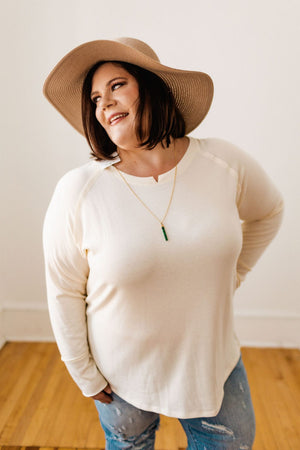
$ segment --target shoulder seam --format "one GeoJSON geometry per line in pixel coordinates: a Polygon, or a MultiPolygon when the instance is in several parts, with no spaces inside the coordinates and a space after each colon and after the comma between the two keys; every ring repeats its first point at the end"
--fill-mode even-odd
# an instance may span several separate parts
{"type": "MultiPolygon", "coordinates": [[[[95,182],[97,177],[98,177],[100,170],[101,172],[101,167],[96,167],[94,174],[93,172],[85,183],[81,190],[76,204],[74,210],[74,227],[77,222],[78,217],[80,208],[85,196],[92,187],[95,182]]],[[[73,233],[75,241],[78,247],[79,249],[80,247],[76,234],[76,231],[74,230],[73,229],[73,233]]]]}
{"type": "Polygon", "coordinates": [[[84,197],[88,191],[89,191],[98,175],[101,169],[100,167],[99,167],[95,169],[95,173],[91,174],[90,176],[84,185],[80,192],[78,200],[75,207],[75,216],[82,202],[84,197]]]}
{"type": "Polygon", "coordinates": [[[201,151],[202,155],[212,160],[218,164],[229,169],[229,172],[236,178],[237,182],[237,191],[238,189],[237,195],[237,199],[239,198],[242,188],[239,177],[239,174],[237,170],[228,164],[228,162],[211,152],[206,150],[201,151]]]}

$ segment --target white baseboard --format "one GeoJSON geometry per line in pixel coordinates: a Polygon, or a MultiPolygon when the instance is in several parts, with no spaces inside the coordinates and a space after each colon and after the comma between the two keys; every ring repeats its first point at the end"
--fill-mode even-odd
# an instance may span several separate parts
{"type": "Polygon", "coordinates": [[[3,322],[4,324],[3,317],[3,310],[4,309],[0,308],[0,349],[2,348],[6,341],[6,340],[4,332],[4,327],[3,322]]]}
{"type": "Polygon", "coordinates": [[[1,335],[0,340],[0,349],[3,347],[6,341],[6,340],[3,335],[2,337],[1,335]]]}
{"type": "Polygon", "coordinates": [[[300,315],[296,314],[276,313],[268,311],[266,312],[240,312],[235,315],[235,329],[242,346],[249,347],[266,347],[289,348],[300,348],[300,315]]]}
{"type": "Polygon", "coordinates": [[[48,341],[53,342],[54,338],[50,322],[47,308],[43,306],[28,305],[24,306],[13,305],[8,308],[4,307],[2,312],[5,341],[48,341]]]}
{"type": "MultiPolygon", "coordinates": [[[[264,312],[259,311],[255,312],[237,312],[235,316],[235,323],[236,331],[242,346],[300,348],[300,315],[295,315],[283,313],[276,313],[268,311],[264,312]]],[[[48,341],[53,342],[54,338],[51,327],[48,312],[44,305],[28,305],[21,307],[18,305],[10,305],[10,307],[4,307],[2,311],[2,336],[0,332],[0,347],[6,341],[48,341]]]]}

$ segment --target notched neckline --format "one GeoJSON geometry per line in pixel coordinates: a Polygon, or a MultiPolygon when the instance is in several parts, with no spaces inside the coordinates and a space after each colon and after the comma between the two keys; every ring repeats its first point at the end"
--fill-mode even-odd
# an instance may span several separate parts
{"type": "MultiPolygon", "coordinates": [[[[159,185],[168,182],[173,179],[173,175],[175,170],[176,165],[171,169],[158,175],[158,181],[155,180],[154,176],[146,176],[144,177],[132,175],[122,171],[111,165],[108,169],[112,169],[114,174],[118,176],[121,179],[119,172],[123,175],[130,184],[159,185]]],[[[177,164],[178,173],[185,164],[185,163],[189,158],[191,153],[191,149],[193,141],[193,138],[189,137],[189,141],[188,146],[184,154],[177,164]]]]}

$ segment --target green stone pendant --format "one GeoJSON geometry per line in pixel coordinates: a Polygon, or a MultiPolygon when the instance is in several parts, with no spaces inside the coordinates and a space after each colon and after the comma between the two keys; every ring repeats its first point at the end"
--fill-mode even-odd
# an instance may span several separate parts
{"type": "Polygon", "coordinates": [[[163,225],[161,226],[164,237],[166,241],[168,241],[168,237],[165,229],[163,225]]]}

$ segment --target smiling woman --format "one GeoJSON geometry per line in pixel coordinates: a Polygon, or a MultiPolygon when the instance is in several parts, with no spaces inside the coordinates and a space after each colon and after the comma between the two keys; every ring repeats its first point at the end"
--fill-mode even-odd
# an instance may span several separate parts
{"type": "MultiPolygon", "coordinates": [[[[84,82],[82,92],[82,116],[84,131],[91,148],[92,155],[97,159],[110,159],[116,150],[118,143],[110,136],[109,132],[115,132],[107,121],[112,115],[122,113],[130,116],[126,124],[127,131],[131,133],[130,142],[118,142],[121,149],[124,145],[131,149],[135,149],[140,146],[150,149],[165,141],[169,145],[171,136],[175,138],[183,137],[185,133],[185,122],[175,102],[172,92],[163,81],[163,80],[153,73],[132,64],[121,62],[101,62],[91,68],[84,82]],[[98,85],[103,76],[103,86],[98,85]],[[125,111],[121,110],[117,108],[125,108],[125,111]]],[[[111,136],[116,136],[119,130],[111,136]]]]}
{"type": "Polygon", "coordinates": [[[136,115],[139,97],[139,87],[135,78],[123,68],[118,65],[111,63],[106,63],[97,68],[92,79],[92,92],[91,96],[92,100],[96,105],[95,115],[97,120],[104,129],[112,142],[118,147],[122,148],[135,148],[139,146],[135,130],[136,115]]]}
{"type": "Polygon", "coordinates": [[[234,331],[233,306],[234,293],[276,234],[281,222],[283,206],[281,195],[260,165],[236,146],[219,139],[197,139],[185,136],[202,122],[210,107],[213,94],[212,80],[207,74],[170,68],[160,63],[156,54],[148,45],[136,39],[122,38],[115,41],[93,41],[77,47],[62,59],[47,78],[44,91],[49,100],[78,131],[86,136],[93,158],[90,162],[66,174],[58,183],[46,215],[44,227],[44,245],[49,311],[54,332],[63,361],[84,395],[94,399],[107,440],[107,449],[153,449],[160,414],[179,419],[187,436],[189,449],[250,449],[254,440],[255,422],[249,387],[238,340],[234,331]]]}

